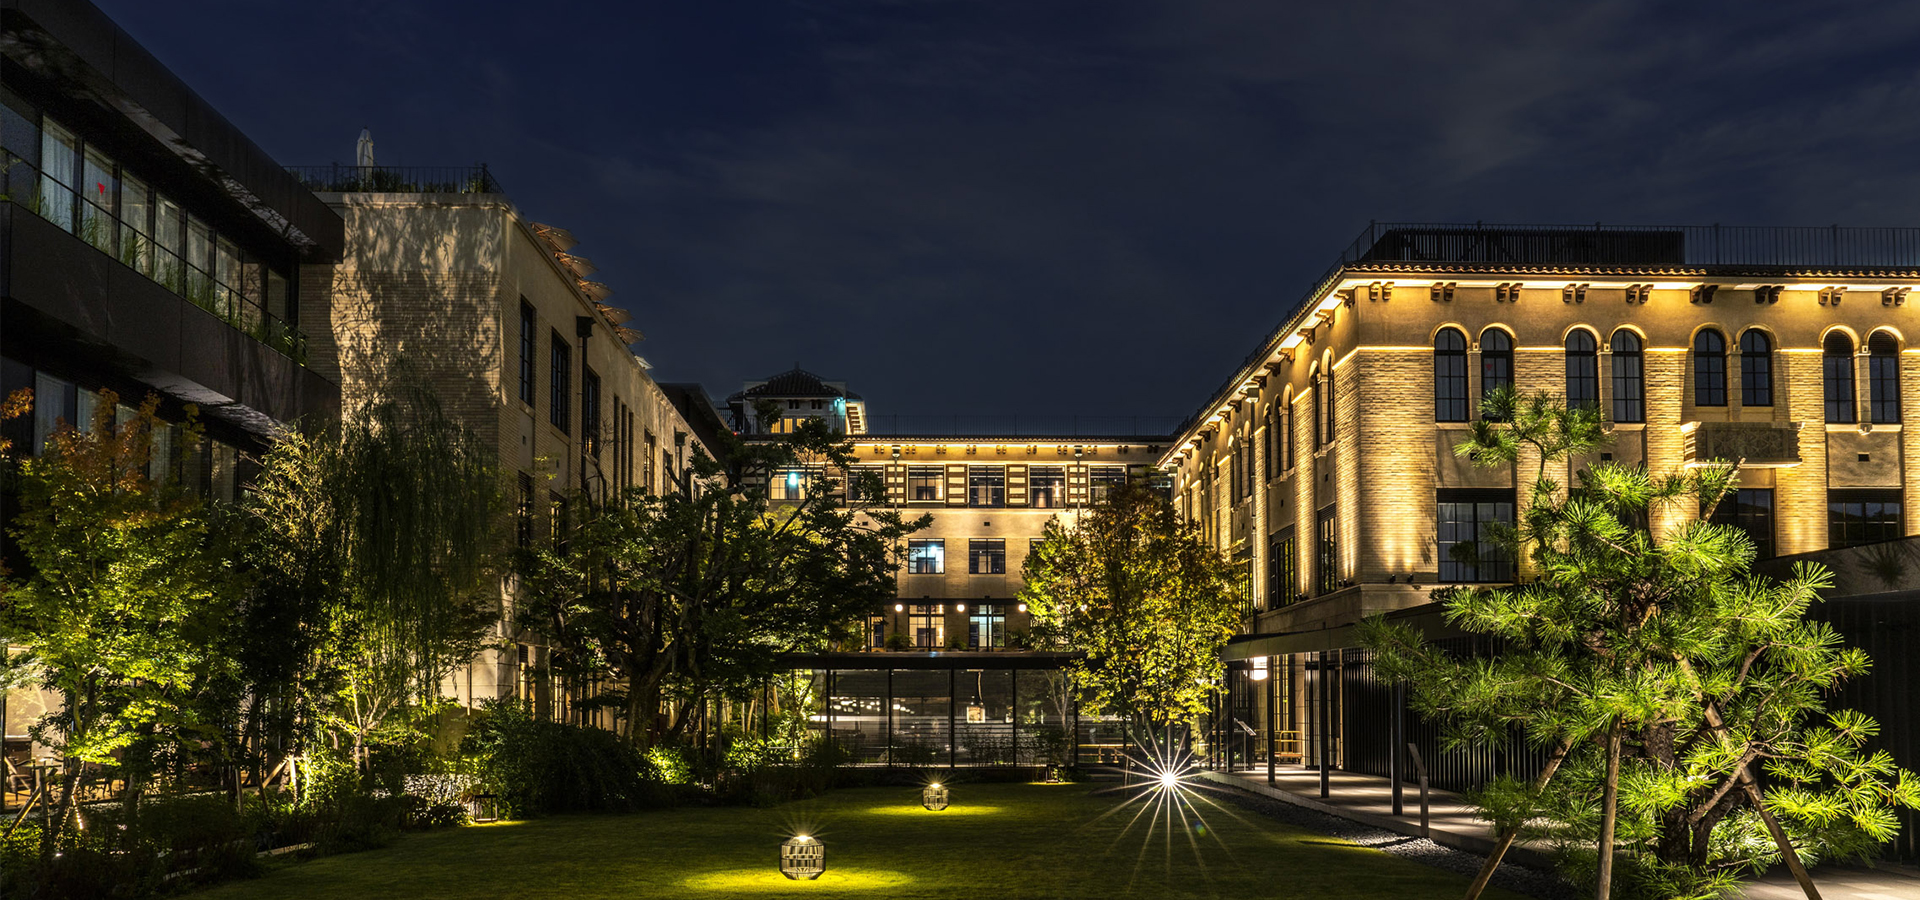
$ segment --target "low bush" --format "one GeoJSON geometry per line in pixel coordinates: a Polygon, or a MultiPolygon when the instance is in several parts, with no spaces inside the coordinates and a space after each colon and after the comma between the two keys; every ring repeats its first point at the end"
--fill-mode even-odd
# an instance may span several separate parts
{"type": "Polygon", "coordinates": [[[481,789],[497,796],[504,812],[518,817],[565,812],[618,812],[669,804],[673,798],[650,760],[609,731],[535,720],[523,703],[499,700],[486,706],[461,746],[464,754],[475,761],[481,789]]]}

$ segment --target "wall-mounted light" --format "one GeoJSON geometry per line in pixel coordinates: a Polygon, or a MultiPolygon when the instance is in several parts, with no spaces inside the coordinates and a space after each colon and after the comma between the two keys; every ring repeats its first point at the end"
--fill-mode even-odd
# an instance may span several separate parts
{"type": "Polygon", "coordinates": [[[904,612],[904,604],[896,603],[893,610],[897,613],[904,612]]]}
{"type": "Polygon", "coordinates": [[[1264,657],[1257,657],[1252,660],[1252,666],[1248,676],[1254,681],[1264,681],[1268,676],[1268,670],[1267,659],[1264,657]]]}

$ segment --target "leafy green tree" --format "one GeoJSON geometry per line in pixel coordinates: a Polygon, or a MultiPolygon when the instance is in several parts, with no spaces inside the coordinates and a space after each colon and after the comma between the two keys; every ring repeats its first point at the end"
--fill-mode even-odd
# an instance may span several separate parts
{"type": "Polygon", "coordinates": [[[344,738],[364,766],[368,744],[411,731],[415,708],[437,699],[440,681],[479,652],[486,628],[498,617],[505,509],[501,482],[490,451],[446,416],[431,395],[397,385],[384,392],[326,433],[286,436],[268,455],[247,503],[256,536],[250,557],[258,572],[258,588],[247,610],[251,645],[244,654],[255,684],[254,728],[300,742],[326,730],[344,738]]]}
{"type": "MultiPolygon", "coordinates": [[[[1576,486],[1559,485],[1547,473],[1601,442],[1597,412],[1567,408],[1547,393],[1522,398],[1508,391],[1497,394],[1458,452],[1487,467],[1531,463],[1535,471],[1517,524],[1493,535],[1496,547],[1524,561],[1533,580],[1510,586],[1449,587],[1435,593],[1449,624],[1493,639],[1491,656],[1468,658],[1437,652],[1412,628],[1370,619],[1362,630],[1380,676],[1408,682],[1410,707],[1445,726],[1444,740],[1453,747],[1497,742],[1519,730],[1550,751],[1548,764],[1534,780],[1498,779],[1476,796],[1484,814],[1502,830],[1501,851],[1519,834],[1558,843],[1571,870],[1591,881],[1598,897],[1707,898],[1724,895],[1742,877],[1783,859],[1814,897],[1803,860],[1864,855],[1897,832],[1896,807],[1920,805],[1920,783],[1883,753],[1864,749],[1878,727],[1859,712],[1827,710],[1823,694],[1869,667],[1863,651],[1845,648],[1831,627],[1804,618],[1829,578],[1818,566],[1800,565],[1789,580],[1773,582],[1749,573],[1754,547],[1742,531],[1692,517],[1719,502],[1735,486],[1735,465],[1708,465],[1664,475],[1604,462],[1585,467],[1576,486]],[[1680,521],[1656,533],[1653,522],[1680,521]]],[[[1500,858],[1495,853],[1470,892],[1477,895],[1500,858]]]]}
{"type": "MultiPolygon", "coordinates": [[[[707,699],[741,694],[765,681],[783,653],[824,649],[848,636],[855,622],[894,596],[899,540],[928,521],[911,522],[868,501],[847,502],[839,474],[855,463],[850,443],[817,420],[805,420],[794,432],[770,441],[743,442],[723,434],[718,461],[696,451],[690,487],[655,496],[636,490],[606,502],[580,502],[556,539],[524,554],[520,623],[554,642],[556,670],[576,678],[608,678],[623,685],[629,739],[642,748],[681,736],[707,699]],[[799,499],[770,501],[766,485],[789,472],[808,473],[799,499]],[[666,724],[656,723],[656,711],[671,698],[674,708],[666,724]]],[[[852,492],[868,499],[881,495],[876,478],[852,492]]]]}
{"type": "Polygon", "coordinates": [[[43,856],[58,846],[74,810],[75,790],[88,766],[118,771],[134,785],[151,776],[156,756],[164,747],[224,740],[197,699],[202,687],[229,674],[234,662],[224,653],[239,593],[232,569],[216,539],[206,505],[169,482],[149,477],[158,399],[149,398],[125,423],[116,423],[117,397],[106,392],[87,431],[62,426],[39,456],[20,461],[18,482],[22,509],[10,528],[26,570],[5,595],[4,618],[7,638],[25,650],[43,688],[57,696],[60,705],[32,727],[36,739],[57,749],[65,764],[56,801],[41,838],[43,856]]]}
{"type": "Polygon", "coordinates": [[[1053,518],[1026,564],[1021,596],[1032,614],[1035,641],[1084,653],[1066,667],[1070,684],[1083,707],[1096,713],[1123,716],[1137,728],[1152,729],[1189,724],[1206,710],[1223,672],[1220,651],[1239,626],[1248,601],[1234,566],[1207,545],[1193,524],[1181,522],[1169,502],[1145,483],[1134,480],[1070,524],[1053,518]]]}

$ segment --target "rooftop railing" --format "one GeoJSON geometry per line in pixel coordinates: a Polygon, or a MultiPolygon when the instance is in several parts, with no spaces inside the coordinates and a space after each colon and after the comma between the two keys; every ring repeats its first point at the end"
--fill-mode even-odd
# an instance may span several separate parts
{"type": "Polygon", "coordinates": [[[914,415],[889,414],[870,416],[868,436],[899,435],[903,436],[1006,437],[1113,437],[1164,438],[1172,435],[1182,421],[1180,416],[1011,416],[914,415]]]}
{"type": "Polygon", "coordinates": [[[288,171],[301,181],[309,190],[317,192],[436,193],[500,194],[505,192],[484,163],[474,166],[454,167],[344,166],[340,165],[288,167],[288,171]]]}

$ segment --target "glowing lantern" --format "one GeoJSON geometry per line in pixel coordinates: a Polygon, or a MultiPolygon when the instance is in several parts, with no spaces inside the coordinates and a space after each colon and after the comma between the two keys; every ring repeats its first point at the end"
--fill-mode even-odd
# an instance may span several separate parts
{"type": "Polygon", "coordinates": [[[1056,784],[1061,783],[1062,779],[1059,767],[1054,765],[1049,765],[1046,770],[1045,782],[1051,784],[1056,784]]]}
{"type": "Polygon", "coordinates": [[[949,789],[941,783],[933,783],[926,786],[922,792],[922,804],[926,809],[934,811],[943,810],[948,807],[950,799],[949,789]]]}
{"type": "Polygon", "coordinates": [[[1257,657],[1252,660],[1252,666],[1249,674],[1252,681],[1264,681],[1268,676],[1268,660],[1264,657],[1257,657]]]}
{"type": "Polygon", "coordinates": [[[499,817],[499,808],[497,796],[489,793],[473,794],[468,801],[468,814],[471,821],[477,823],[488,823],[497,821],[499,817]]]}
{"type": "Polygon", "coordinates": [[[812,880],[820,876],[825,870],[823,843],[807,835],[799,835],[782,842],[779,860],[781,874],[791,880],[812,880]]]}

